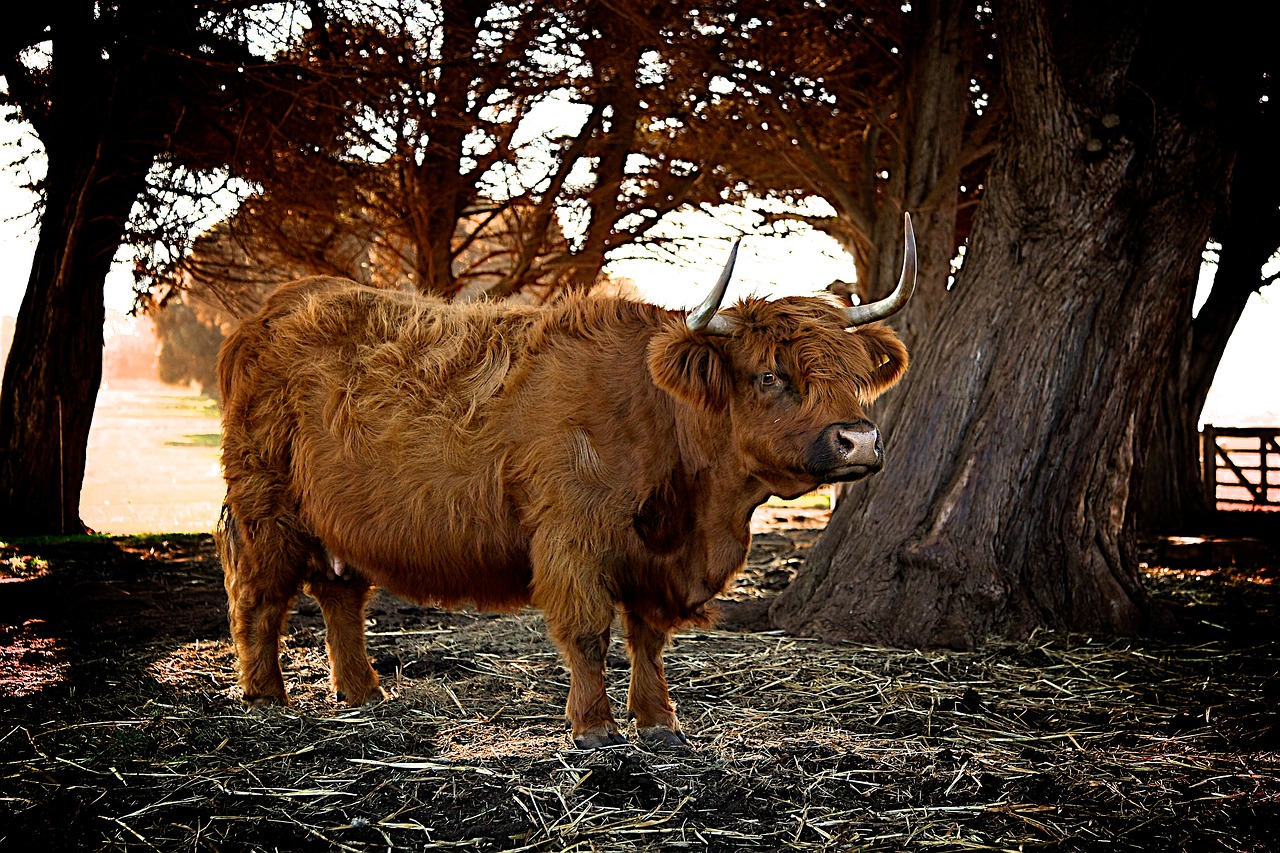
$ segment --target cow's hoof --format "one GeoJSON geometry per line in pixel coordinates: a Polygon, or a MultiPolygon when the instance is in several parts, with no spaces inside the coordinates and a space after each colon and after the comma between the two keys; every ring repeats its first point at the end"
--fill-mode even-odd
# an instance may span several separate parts
{"type": "Polygon", "coordinates": [[[247,694],[242,697],[242,701],[245,706],[250,709],[262,709],[276,707],[282,707],[287,705],[287,699],[284,695],[264,694],[247,694]]]}
{"type": "Polygon", "coordinates": [[[637,732],[642,743],[649,747],[685,751],[691,748],[690,742],[684,733],[677,729],[672,729],[665,726],[655,726],[651,727],[637,728],[637,732]]]}
{"type": "Polygon", "coordinates": [[[582,750],[592,750],[614,746],[625,745],[629,742],[618,730],[602,727],[596,727],[573,737],[573,741],[576,748],[582,750]]]}
{"type": "Polygon", "coordinates": [[[385,701],[389,698],[388,694],[379,686],[375,686],[372,690],[365,694],[362,700],[349,696],[343,691],[336,691],[336,699],[354,708],[373,706],[385,701]]]}

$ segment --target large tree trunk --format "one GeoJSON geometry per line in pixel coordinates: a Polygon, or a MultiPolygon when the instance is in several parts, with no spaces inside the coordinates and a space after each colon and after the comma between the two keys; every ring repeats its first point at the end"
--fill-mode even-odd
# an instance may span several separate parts
{"type": "Polygon", "coordinates": [[[912,211],[915,232],[920,236],[917,291],[910,304],[893,322],[909,347],[915,344],[936,318],[946,300],[948,280],[956,247],[958,183],[966,152],[965,125],[969,111],[970,57],[975,26],[972,5],[954,0],[925,0],[913,17],[915,22],[907,52],[911,60],[906,81],[903,129],[899,164],[901,208],[884,206],[876,213],[871,254],[873,269],[868,291],[871,299],[885,298],[896,286],[901,270],[903,243],[901,210],[912,211]]]}
{"type": "Polygon", "coordinates": [[[148,162],[110,156],[102,139],[86,136],[74,143],[75,150],[61,155],[50,152],[46,204],[41,220],[40,235],[0,393],[0,529],[30,534],[82,532],[79,511],[89,432],[101,377],[104,318],[103,283],[121,239],[130,208],[142,190],[148,162]]]}
{"type": "Polygon", "coordinates": [[[0,392],[0,531],[33,534],[82,532],[79,509],[89,431],[102,371],[104,307],[103,284],[115,253],[121,243],[130,211],[145,186],[146,175],[172,126],[157,114],[148,99],[156,87],[141,63],[116,55],[106,59],[94,26],[92,3],[70,5],[55,31],[48,111],[29,115],[44,143],[48,163],[40,234],[0,392]]]}
{"type": "Polygon", "coordinates": [[[1142,88],[1129,84],[1138,25],[1130,5],[1091,6],[1088,17],[1065,10],[1050,34],[1047,12],[1033,0],[1007,0],[998,6],[1009,112],[1005,141],[996,157],[952,303],[925,340],[918,342],[887,433],[887,470],[845,497],[797,582],[776,602],[770,615],[779,627],[803,634],[905,645],[970,647],[987,635],[1024,636],[1038,626],[1107,632],[1140,631],[1152,614],[1137,573],[1126,509],[1134,444],[1149,424],[1149,405],[1170,353],[1175,317],[1184,300],[1176,286],[1192,280],[1229,167],[1229,153],[1209,122],[1145,79],[1142,88]]]}
{"type": "MultiPolygon", "coordinates": [[[[897,285],[903,257],[902,212],[911,211],[919,248],[917,289],[910,305],[891,322],[909,346],[923,334],[946,301],[948,280],[957,246],[958,190],[963,167],[982,154],[986,143],[966,127],[970,109],[973,52],[977,35],[973,7],[957,0],[925,0],[905,16],[910,25],[905,46],[905,78],[896,105],[885,107],[884,126],[872,126],[862,140],[848,143],[847,159],[863,169],[861,188],[845,192],[837,185],[839,175],[849,170],[826,161],[814,145],[799,146],[808,161],[799,174],[823,194],[836,211],[833,217],[798,217],[837,240],[854,260],[857,296],[864,302],[886,297],[897,285]],[[889,181],[880,187],[872,165],[886,135],[893,139],[889,181]]],[[[781,106],[775,110],[779,125],[804,138],[809,133],[781,106]]]]}
{"type": "Polygon", "coordinates": [[[1146,451],[1146,471],[1137,495],[1135,511],[1140,528],[1151,531],[1175,531],[1203,521],[1214,508],[1209,504],[1202,481],[1198,421],[1225,349],[1251,295],[1262,285],[1261,269],[1280,244],[1280,169],[1274,155],[1274,139],[1280,123],[1274,113],[1266,113],[1264,123],[1246,136],[1233,172],[1229,202],[1216,235],[1222,246],[1211,293],[1193,321],[1189,299],[1180,317],[1179,339],[1185,342],[1181,352],[1176,352],[1160,392],[1155,422],[1146,451]]]}
{"type": "Polygon", "coordinates": [[[1211,508],[1205,495],[1200,468],[1198,418],[1204,404],[1208,389],[1194,389],[1189,379],[1193,336],[1189,305],[1178,321],[1178,336],[1181,343],[1171,354],[1168,372],[1157,394],[1153,423],[1146,446],[1137,448],[1141,456],[1141,481],[1136,485],[1132,510],[1137,525],[1144,533],[1175,532],[1204,519],[1211,508]]]}

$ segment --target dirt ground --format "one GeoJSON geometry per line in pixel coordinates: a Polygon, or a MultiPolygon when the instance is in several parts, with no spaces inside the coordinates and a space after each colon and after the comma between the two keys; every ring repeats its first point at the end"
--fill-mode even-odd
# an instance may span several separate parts
{"type": "MultiPolygon", "coordinates": [[[[510,616],[444,612],[378,596],[369,613],[371,653],[393,699],[353,711],[335,704],[328,686],[322,624],[313,601],[300,598],[285,641],[285,669],[293,706],[247,713],[236,698],[220,570],[208,535],[35,541],[0,547],[0,848],[20,850],[724,850],[973,849],[1270,850],[1280,848],[1280,749],[1276,567],[1265,550],[1231,569],[1210,570],[1202,552],[1152,551],[1151,587],[1183,608],[1186,626],[1177,636],[1142,640],[1039,634],[1022,643],[993,643],[967,654],[826,645],[763,630],[741,630],[787,582],[816,536],[812,517],[801,513],[798,527],[775,527],[756,537],[748,573],[730,594],[721,628],[679,636],[668,657],[668,674],[693,749],[659,753],[631,745],[589,753],[572,750],[562,717],[568,677],[534,612],[510,616]]],[[[609,660],[615,708],[625,703],[626,660],[617,644],[609,660]]]]}

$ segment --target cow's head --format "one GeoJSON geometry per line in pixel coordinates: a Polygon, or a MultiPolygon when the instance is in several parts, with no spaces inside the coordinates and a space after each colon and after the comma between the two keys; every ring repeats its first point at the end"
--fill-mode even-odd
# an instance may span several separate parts
{"type": "Polygon", "coordinates": [[[858,480],[882,469],[884,453],[878,429],[865,416],[864,407],[899,380],[909,364],[906,349],[891,329],[876,323],[903,307],[915,289],[916,251],[909,216],[905,218],[906,251],[902,275],[894,294],[879,302],[847,308],[822,297],[788,297],[772,301],[750,298],[719,311],[734,261],[733,255],[709,299],[687,316],[685,324],[672,324],[655,337],[649,349],[649,368],[656,385],[696,410],[723,417],[709,421],[727,427],[731,434],[724,436],[747,470],[775,494],[794,497],[822,483],[858,480]]]}

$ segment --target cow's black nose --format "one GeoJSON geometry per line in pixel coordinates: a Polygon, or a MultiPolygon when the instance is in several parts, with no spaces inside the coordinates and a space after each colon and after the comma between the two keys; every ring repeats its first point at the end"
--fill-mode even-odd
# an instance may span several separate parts
{"type": "Polygon", "coordinates": [[[884,453],[880,435],[877,427],[866,419],[854,422],[833,424],[825,429],[811,445],[808,468],[810,472],[828,482],[856,480],[877,472],[883,467],[884,453]]]}
{"type": "Polygon", "coordinates": [[[836,426],[833,438],[837,451],[846,464],[855,465],[878,466],[883,464],[883,451],[878,430],[874,424],[864,420],[856,423],[836,426]]]}

